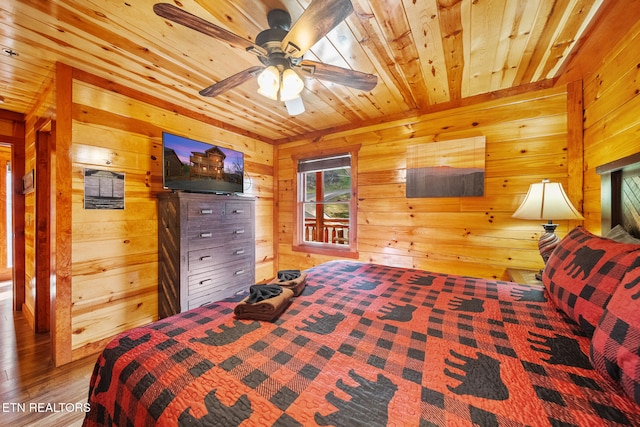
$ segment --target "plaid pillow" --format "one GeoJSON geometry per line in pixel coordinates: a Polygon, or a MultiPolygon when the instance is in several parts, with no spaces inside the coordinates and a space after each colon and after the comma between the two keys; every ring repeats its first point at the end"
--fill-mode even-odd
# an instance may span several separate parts
{"type": "MultiPolygon", "coordinates": [[[[627,395],[640,405],[640,268],[636,268],[627,274],[614,293],[593,335],[590,351],[590,358],[595,369],[603,376],[620,384],[627,395]]],[[[640,267],[640,255],[635,261],[640,267]]]]}
{"type": "Polygon", "coordinates": [[[580,226],[572,230],[559,244],[548,259],[542,278],[543,283],[548,290],[552,301],[568,316],[579,324],[586,334],[591,336],[611,296],[626,272],[640,253],[640,245],[618,243],[612,240],[594,235],[580,226]]]}

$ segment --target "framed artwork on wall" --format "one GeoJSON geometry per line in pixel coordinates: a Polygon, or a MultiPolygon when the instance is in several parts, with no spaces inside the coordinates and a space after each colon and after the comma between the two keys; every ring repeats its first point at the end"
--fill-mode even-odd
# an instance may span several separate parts
{"type": "Polygon", "coordinates": [[[407,198],[448,197],[478,197],[484,195],[485,160],[485,150],[486,140],[484,136],[474,137],[454,140],[433,142],[427,142],[407,147],[406,194],[407,198]]]}
{"type": "Polygon", "coordinates": [[[124,172],[115,172],[103,170],[84,168],[84,209],[93,209],[124,210],[125,198],[125,176],[124,172]]]}
{"type": "Polygon", "coordinates": [[[27,194],[35,190],[35,172],[33,168],[32,170],[22,177],[22,182],[23,194],[27,194]]]}

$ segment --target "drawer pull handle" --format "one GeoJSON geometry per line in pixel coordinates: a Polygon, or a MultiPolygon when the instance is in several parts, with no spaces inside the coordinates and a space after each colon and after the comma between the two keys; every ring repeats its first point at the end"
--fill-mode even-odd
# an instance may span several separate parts
{"type": "Polygon", "coordinates": [[[200,211],[201,215],[209,215],[213,214],[213,209],[201,209],[200,211]]]}
{"type": "Polygon", "coordinates": [[[238,229],[234,231],[234,234],[244,234],[245,232],[245,230],[243,229],[238,229]]]}
{"type": "Polygon", "coordinates": [[[207,261],[212,259],[212,256],[202,256],[201,258],[200,256],[200,261],[207,261]]]}
{"type": "Polygon", "coordinates": [[[245,250],[243,249],[239,249],[235,251],[236,256],[237,255],[240,255],[245,253],[245,250]]]}
{"type": "Polygon", "coordinates": [[[246,271],[243,269],[241,269],[234,272],[235,275],[240,275],[244,273],[246,271]]]}
{"type": "Polygon", "coordinates": [[[242,209],[236,209],[232,212],[235,214],[240,214],[244,213],[244,210],[242,209]]]}
{"type": "Polygon", "coordinates": [[[212,283],[212,279],[207,279],[200,281],[200,285],[206,285],[212,283]]]}
{"type": "Polygon", "coordinates": [[[212,237],[212,232],[202,232],[204,233],[200,233],[200,237],[203,238],[207,238],[212,237]]]}

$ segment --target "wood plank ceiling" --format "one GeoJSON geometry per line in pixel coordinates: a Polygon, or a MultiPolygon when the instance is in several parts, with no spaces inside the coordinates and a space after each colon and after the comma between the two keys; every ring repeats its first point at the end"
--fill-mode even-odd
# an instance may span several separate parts
{"type": "MultiPolygon", "coordinates": [[[[351,0],[355,12],[311,48],[304,58],[378,75],[378,84],[372,91],[364,92],[306,77],[302,96],[306,110],[302,115],[290,116],[282,103],[265,98],[256,92],[255,78],[215,98],[201,97],[197,91],[229,76],[260,63],[256,56],[157,16],[151,7],[159,0],[16,0],[0,2],[0,96],[5,100],[0,108],[25,114],[32,106],[43,83],[58,61],[176,104],[274,142],[331,129],[351,127],[427,110],[437,105],[477,95],[555,78],[577,47],[588,25],[607,3],[603,0],[351,0]]],[[[273,8],[287,9],[295,23],[311,0],[164,0],[253,42],[261,30],[268,28],[266,14],[273,8]]]]}

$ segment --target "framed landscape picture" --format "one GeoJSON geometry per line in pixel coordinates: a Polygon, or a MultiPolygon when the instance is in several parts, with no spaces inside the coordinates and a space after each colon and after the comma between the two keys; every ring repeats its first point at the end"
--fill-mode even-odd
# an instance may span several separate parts
{"type": "Polygon", "coordinates": [[[429,197],[475,197],[484,195],[485,157],[485,148],[486,140],[485,136],[454,140],[424,143],[409,146],[407,151],[406,197],[410,198],[429,197]]]}

